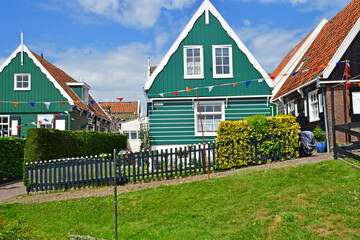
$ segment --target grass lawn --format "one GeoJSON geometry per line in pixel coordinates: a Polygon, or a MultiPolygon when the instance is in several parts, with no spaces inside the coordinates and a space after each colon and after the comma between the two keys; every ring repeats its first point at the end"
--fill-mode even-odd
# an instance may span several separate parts
{"type": "MultiPolygon", "coordinates": [[[[360,239],[360,172],[340,161],[332,160],[316,164],[301,165],[296,167],[258,171],[249,171],[227,177],[172,186],[166,186],[118,195],[118,219],[119,239],[326,239],[360,239]]],[[[114,196],[103,197],[33,204],[0,204],[0,216],[6,221],[12,222],[23,216],[22,220],[29,224],[33,224],[33,237],[37,239],[65,239],[69,233],[108,239],[114,239],[114,196]]]]}

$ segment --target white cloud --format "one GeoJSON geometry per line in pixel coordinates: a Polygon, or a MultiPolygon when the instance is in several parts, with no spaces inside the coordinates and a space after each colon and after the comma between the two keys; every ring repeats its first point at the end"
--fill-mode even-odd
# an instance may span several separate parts
{"type": "Polygon", "coordinates": [[[152,27],[156,22],[160,15],[162,9],[173,10],[178,9],[182,9],[191,6],[196,0],[130,0],[100,0],[102,1],[94,0],[77,0],[80,7],[82,9],[87,13],[106,18],[119,23],[126,26],[133,26],[137,27],[142,28],[152,27]]]}
{"type": "MultiPolygon", "coordinates": [[[[73,49],[69,49],[64,52],[47,52],[45,58],[47,57],[54,59],[52,63],[61,69],[76,80],[79,81],[81,76],[82,80],[91,86],[90,91],[97,101],[108,101],[115,100],[119,97],[125,97],[124,101],[131,101],[138,100],[130,97],[136,94],[144,103],[143,87],[147,79],[147,53],[151,48],[151,44],[135,43],[117,47],[111,51],[105,52],[100,52],[93,48],[73,49]]],[[[159,61],[158,57],[155,57],[154,62],[159,61]]]]}
{"type": "Polygon", "coordinates": [[[248,48],[249,50],[259,62],[262,66],[268,73],[272,73],[277,66],[291,49],[293,48],[302,40],[304,31],[298,30],[288,30],[277,28],[273,29],[265,25],[253,27],[246,27],[236,30],[236,32],[240,38],[248,48]]]}

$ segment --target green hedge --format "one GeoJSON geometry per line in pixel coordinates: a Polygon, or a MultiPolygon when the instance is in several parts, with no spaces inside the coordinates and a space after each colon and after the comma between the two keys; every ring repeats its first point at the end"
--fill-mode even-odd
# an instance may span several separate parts
{"type": "Polygon", "coordinates": [[[36,162],[55,159],[74,157],[91,156],[98,155],[102,153],[112,153],[114,149],[123,150],[127,148],[127,142],[126,135],[115,134],[111,133],[105,133],[86,131],[62,131],[54,129],[38,128],[28,129],[24,157],[24,163],[32,162],[36,162]]]}
{"type": "Polygon", "coordinates": [[[265,154],[279,149],[280,144],[286,145],[286,149],[281,150],[284,156],[286,152],[289,160],[294,155],[298,158],[298,154],[296,151],[299,139],[298,134],[300,127],[296,120],[296,118],[291,115],[282,115],[266,118],[262,115],[258,115],[239,121],[225,121],[220,123],[217,131],[218,135],[216,139],[219,144],[218,155],[218,162],[221,169],[228,169],[233,167],[248,166],[252,161],[251,154],[255,152],[255,145],[259,154],[265,154]],[[285,136],[285,140],[281,140],[276,143],[272,141],[266,141],[267,137],[265,134],[280,135],[285,136]],[[249,140],[251,136],[256,139],[258,143],[251,146],[249,140]]]}
{"type": "Polygon", "coordinates": [[[25,139],[10,137],[0,137],[0,179],[6,178],[17,177],[22,176],[22,170],[24,158],[25,139]]]}

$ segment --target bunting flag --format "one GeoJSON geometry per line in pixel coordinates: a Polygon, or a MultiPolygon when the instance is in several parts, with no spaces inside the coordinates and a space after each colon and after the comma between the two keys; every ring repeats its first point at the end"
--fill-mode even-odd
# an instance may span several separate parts
{"type": "Polygon", "coordinates": [[[51,103],[51,102],[44,102],[44,103],[46,107],[48,111],[51,103]]]}
{"type": "Polygon", "coordinates": [[[214,86],[208,86],[209,93],[210,92],[213,90],[214,86]]]}
{"type": "Polygon", "coordinates": [[[314,73],[317,69],[318,71],[318,68],[314,68],[313,71],[314,73]]]}
{"type": "Polygon", "coordinates": [[[88,109],[86,112],[88,116],[90,112],[89,111],[88,109]]]}
{"type": "Polygon", "coordinates": [[[178,95],[179,92],[177,91],[171,93],[174,93],[172,94],[178,95]]]}
{"type": "Polygon", "coordinates": [[[221,84],[220,87],[226,86],[226,84],[221,84]]]}
{"type": "Polygon", "coordinates": [[[19,102],[11,102],[14,104],[15,108],[18,106],[19,102]]]}
{"type": "Polygon", "coordinates": [[[263,77],[262,79],[258,79],[259,84],[260,83],[264,81],[263,77]]]}
{"type": "Polygon", "coordinates": [[[295,72],[290,75],[294,76],[298,74],[298,73],[299,72],[295,72]]]}
{"type": "Polygon", "coordinates": [[[46,122],[51,122],[46,118],[44,118],[45,123],[46,122]]]}
{"type": "Polygon", "coordinates": [[[284,74],[281,76],[287,76],[289,74],[284,74]]]}
{"type": "Polygon", "coordinates": [[[30,107],[33,108],[35,104],[35,102],[30,102],[28,103],[32,106],[30,107]]]}
{"type": "Polygon", "coordinates": [[[17,126],[17,129],[20,130],[21,130],[21,126],[17,126]]]}
{"type": "Polygon", "coordinates": [[[96,116],[100,114],[96,113],[95,113],[96,116]]]}
{"type": "Polygon", "coordinates": [[[246,87],[248,87],[250,85],[251,81],[246,81],[246,87]]]}
{"type": "Polygon", "coordinates": [[[191,89],[187,87],[186,88],[186,92],[188,92],[188,93],[192,91],[194,89],[191,89]]]}
{"type": "Polygon", "coordinates": [[[233,86],[234,87],[239,83],[234,83],[233,86]]]}
{"type": "Polygon", "coordinates": [[[146,94],[147,97],[150,97],[150,94],[146,94]]]}
{"type": "Polygon", "coordinates": [[[34,124],[32,125],[37,126],[36,122],[32,122],[31,124],[34,124]]]}
{"type": "Polygon", "coordinates": [[[345,66],[346,72],[350,72],[350,63],[348,62],[347,61],[345,66]]]}
{"type": "Polygon", "coordinates": [[[74,101],[75,104],[77,104],[81,103],[81,101],[74,101]]]}
{"type": "Polygon", "coordinates": [[[69,114],[69,112],[67,111],[64,112],[67,114],[69,114]]]}
{"type": "Polygon", "coordinates": [[[273,76],[273,75],[269,77],[273,80],[275,80],[276,76],[273,76]]]}
{"type": "Polygon", "coordinates": [[[91,105],[94,105],[95,101],[96,100],[90,100],[91,105]]]}
{"type": "Polygon", "coordinates": [[[0,100],[0,105],[2,103],[0,100]]]}
{"type": "Polygon", "coordinates": [[[67,103],[65,102],[59,102],[64,105],[67,103]]]}
{"type": "Polygon", "coordinates": [[[42,124],[42,121],[38,121],[39,124],[42,124]]]}
{"type": "Polygon", "coordinates": [[[135,98],[138,96],[134,95],[131,97],[135,98]]]}
{"type": "Polygon", "coordinates": [[[57,117],[61,114],[59,113],[54,116],[57,117]]]}
{"type": "Polygon", "coordinates": [[[120,102],[125,98],[118,98],[116,99],[120,101],[120,102]]]}
{"type": "Polygon", "coordinates": [[[346,88],[349,89],[351,85],[351,83],[346,83],[346,88]]]}
{"type": "Polygon", "coordinates": [[[345,71],[344,76],[346,77],[346,81],[348,78],[351,78],[351,75],[346,72],[345,71]]]}
{"type": "Polygon", "coordinates": [[[160,93],[159,95],[164,98],[164,93],[160,93]]]}
{"type": "Polygon", "coordinates": [[[337,62],[336,65],[341,65],[342,64],[341,60],[340,62],[337,62]]]}
{"type": "Polygon", "coordinates": [[[360,87],[360,83],[358,83],[359,88],[360,87]]]}

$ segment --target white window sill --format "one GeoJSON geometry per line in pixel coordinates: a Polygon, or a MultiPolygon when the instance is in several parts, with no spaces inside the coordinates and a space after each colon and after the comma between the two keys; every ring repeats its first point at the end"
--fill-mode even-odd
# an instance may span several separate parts
{"type": "Polygon", "coordinates": [[[191,79],[204,79],[204,76],[203,75],[199,76],[193,75],[189,75],[191,76],[184,76],[184,79],[188,79],[186,80],[191,79]]]}
{"type": "Polygon", "coordinates": [[[13,90],[18,91],[30,91],[31,89],[30,88],[24,89],[26,88],[16,88],[13,90]]]}
{"type": "Polygon", "coordinates": [[[320,121],[320,118],[315,118],[317,119],[310,119],[309,122],[313,122],[320,121]]]}
{"type": "MultiPolygon", "coordinates": [[[[208,132],[204,132],[204,136],[211,136],[211,137],[215,136],[216,137],[217,136],[217,132],[210,133],[208,132]]],[[[197,137],[201,137],[202,135],[202,133],[195,133],[196,138],[197,137]]]]}
{"type": "Polygon", "coordinates": [[[231,74],[227,74],[229,75],[213,75],[213,78],[216,79],[232,78],[233,78],[233,75],[231,74]]]}

